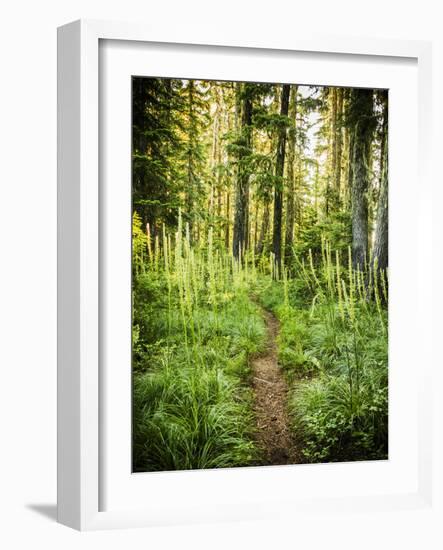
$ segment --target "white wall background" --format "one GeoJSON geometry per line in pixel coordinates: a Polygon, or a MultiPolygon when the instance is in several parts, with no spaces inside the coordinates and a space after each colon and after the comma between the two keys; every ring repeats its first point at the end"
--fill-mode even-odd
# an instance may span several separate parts
{"type": "MultiPolygon", "coordinates": [[[[434,40],[434,105],[436,166],[443,150],[443,141],[438,131],[443,123],[440,103],[443,99],[443,21],[438,0],[390,0],[272,0],[221,0],[214,2],[199,0],[163,0],[159,2],[135,0],[79,0],[49,1],[16,0],[3,5],[0,31],[2,82],[0,86],[0,187],[0,281],[0,381],[0,514],[1,519],[0,544],[4,549],[27,548],[125,548],[180,549],[257,548],[331,548],[331,540],[342,540],[341,548],[377,548],[430,549],[442,547],[443,533],[430,516],[406,512],[384,516],[320,517],[301,523],[295,516],[291,525],[276,522],[246,523],[92,533],[77,533],[55,523],[56,469],[56,89],[56,27],[77,18],[90,18],[144,21],[153,25],[156,20],[171,21],[171,26],[186,25],[190,32],[200,26],[226,29],[226,34],[243,31],[250,36],[296,34],[298,28],[313,28],[313,32],[379,37],[434,40]]],[[[443,221],[436,216],[434,234],[438,245],[443,239],[443,221]]],[[[434,300],[441,306],[442,291],[437,287],[434,300]]],[[[439,207],[439,200],[439,181],[433,207],[439,207]]],[[[441,415],[442,407],[437,401],[435,410],[441,415]]],[[[442,269],[436,269],[436,282],[442,269]]]]}

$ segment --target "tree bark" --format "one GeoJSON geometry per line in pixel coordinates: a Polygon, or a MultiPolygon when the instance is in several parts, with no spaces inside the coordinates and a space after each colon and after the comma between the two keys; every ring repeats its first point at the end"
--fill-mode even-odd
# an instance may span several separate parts
{"type": "Polygon", "coordinates": [[[338,88],[336,92],[337,96],[336,123],[335,122],[336,132],[336,149],[335,172],[335,191],[337,199],[337,202],[340,202],[341,186],[342,155],[342,127],[343,105],[343,89],[338,88]]]}
{"type": "Polygon", "coordinates": [[[387,99],[387,94],[384,98],[383,113],[383,127],[380,162],[380,190],[377,211],[376,229],[375,233],[373,257],[373,266],[380,272],[385,272],[388,266],[388,122],[387,99]]]}
{"type": "Polygon", "coordinates": [[[187,178],[186,203],[188,218],[190,239],[193,240],[194,205],[194,190],[195,174],[192,149],[196,138],[194,128],[194,81],[189,79],[188,88],[188,139],[189,141],[187,155],[187,178]]]}
{"type": "Polygon", "coordinates": [[[286,262],[291,258],[292,254],[293,237],[295,216],[295,162],[296,134],[297,126],[296,122],[297,112],[297,101],[298,85],[291,86],[290,104],[289,108],[290,112],[291,126],[288,137],[288,158],[287,169],[288,181],[286,205],[286,217],[285,240],[285,258],[286,262]]]}
{"type": "Polygon", "coordinates": [[[353,89],[351,96],[351,116],[354,126],[352,136],[353,147],[352,170],[351,206],[352,224],[352,255],[354,268],[364,271],[367,265],[368,255],[368,194],[370,178],[370,165],[372,137],[374,124],[373,103],[373,90],[359,89],[353,89]]]}
{"type": "MultiPolygon", "coordinates": [[[[285,156],[286,136],[286,125],[282,125],[279,131],[277,146],[276,167],[275,171],[276,181],[274,191],[274,208],[273,231],[273,248],[274,258],[277,275],[281,272],[282,224],[282,210],[283,188],[283,180],[285,156]]],[[[289,103],[290,85],[286,84],[282,86],[280,116],[288,117],[289,103]]]]}
{"type": "Polygon", "coordinates": [[[331,168],[330,172],[331,180],[335,183],[336,168],[337,158],[337,88],[333,87],[334,88],[330,88],[330,138],[331,142],[330,147],[331,168]]]}
{"type": "Polygon", "coordinates": [[[259,240],[257,244],[257,249],[256,247],[257,254],[261,255],[263,253],[265,246],[265,241],[269,230],[270,220],[270,206],[268,200],[264,201],[263,210],[262,222],[261,227],[259,240]]]}
{"type": "Polygon", "coordinates": [[[344,205],[350,208],[351,200],[352,174],[352,156],[353,152],[352,129],[352,125],[349,119],[350,109],[350,90],[346,88],[343,92],[343,108],[344,130],[343,152],[344,160],[344,168],[342,176],[343,183],[342,188],[342,196],[344,205]]]}
{"type": "Polygon", "coordinates": [[[238,88],[237,93],[242,90],[241,127],[241,136],[239,141],[238,162],[238,168],[236,185],[235,206],[233,241],[233,254],[235,258],[239,258],[244,252],[248,245],[249,191],[249,169],[247,165],[247,158],[250,154],[251,142],[252,103],[250,86],[244,83],[243,88],[238,88]]]}
{"type": "Polygon", "coordinates": [[[226,192],[226,210],[225,215],[226,219],[225,234],[225,245],[226,249],[229,249],[230,245],[230,226],[231,222],[230,217],[231,216],[230,211],[230,192],[229,188],[226,192]]]}

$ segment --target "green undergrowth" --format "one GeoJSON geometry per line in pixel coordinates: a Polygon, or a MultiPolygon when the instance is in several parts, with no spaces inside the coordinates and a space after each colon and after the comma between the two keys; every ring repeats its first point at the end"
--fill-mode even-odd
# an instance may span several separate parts
{"type": "Polygon", "coordinates": [[[165,238],[162,255],[153,249],[151,258],[141,260],[133,278],[133,467],[135,471],[159,471],[244,466],[260,463],[260,457],[254,441],[254,423],[250,385],[250,358],[262,349],[265,338],[265,327],[258,308],[248,297],[252,277],[217,253],[210,244],[205,251],[192,250],[186,237],[177,239],[174,249],[165,238]]]}
{"type": "Polygon", "coordinates": [[[388,455],[388,367],[387,312],[384,304],[387,292],[385,281],[368,278],[353,270],[351,264],[337,255],[334,262],[331,252],[326,247],[322,260],[316,264],[312,259],[298,265],[298,273],[293,278],[279,282],[262,279],[259,294],[261,303],[276,314],[281,324],[278,345],[279,363],[284,370],[291,388],[289,404],[293,428],[306,462],[323,462],[386,459],[388,455]]]}

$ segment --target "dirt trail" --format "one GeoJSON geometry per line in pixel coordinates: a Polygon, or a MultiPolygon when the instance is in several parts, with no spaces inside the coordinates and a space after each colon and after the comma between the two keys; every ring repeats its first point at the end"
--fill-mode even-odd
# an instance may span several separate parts
{"type": "Polygon", "coordinates": [[[287,410],[287,400],[288,388],[282,372],[278,364],[276,340],[279,330],[279,322],[273,314],[263,309],[262,313],[266,324],[267,336],[265,351],[252,361],[254,400],[254,409],[257,425],[257,441],[265,456],[265,464],[272,465],[293,464],[298,462],[297,451],[289,426],[290,422],[287,410]]]}

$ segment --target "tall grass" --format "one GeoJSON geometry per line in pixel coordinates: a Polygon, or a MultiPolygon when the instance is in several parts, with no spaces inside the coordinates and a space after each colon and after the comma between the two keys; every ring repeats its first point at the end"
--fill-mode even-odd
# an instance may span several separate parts
{"type": "Polygon", "coordinates": [[[252,463],[257,456],[251,437],[252,419],[248,401],[245,395],[241,400],[242,392],[240,382],[230,375],[223,372],[218,361],[213,367],[189,366],[185,357],[178,360],[170,355],[165,355],[153,370],[137,376],[134,386],[134,467],[136,471],[174,470],[208,468],[245,465],[252,463]]]}
{"type": "Polygon", "coordinates": [[[191,244],[189,227],[184,225],[180,216],[176,233],[170,236],[163,227],[162,238],[140,231],[140,221],[135,217],[133,221],[133,440],[134,471],[174,470],[242,466],[258,463],[261,459],[254,443],[254,421],[252,413],[252,396],[249,388],[250,358],[263,344],[265,331],[260,313],[248,297],[250,285],[254,283],[255,269],[245,262],[238,262],[214,245],[212,229],[208,231],[206,242],[191,244]]]}
{"type": "Polygon", "coordinates": [[[295,258],[296,274],[294,278],[280,282],[267,282],[262,285],[261,295],[263,304],[276,312],[281,322],[279,341],[279,360],[291,383],[290,411],[293,419],[293,424],[305,461],[310,462],[374,459],[386,458],[388,453],[388,419],[387,310],[387,282],[376,266],[363,273],[353,268],[350,249],[344,259],[324,241],[320,258],[316,262],[311,251],[303,258],[295,258]]]}

